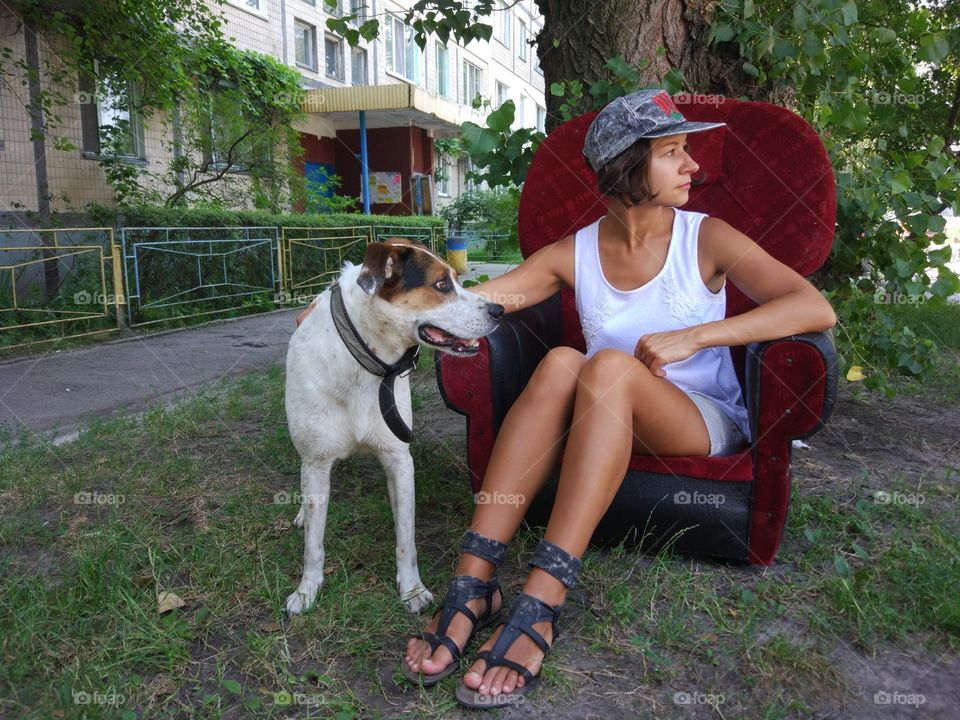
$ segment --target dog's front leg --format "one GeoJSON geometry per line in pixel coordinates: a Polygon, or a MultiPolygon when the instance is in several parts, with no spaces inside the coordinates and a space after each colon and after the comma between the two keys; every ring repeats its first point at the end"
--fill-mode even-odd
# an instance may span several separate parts
{"type": "Polygon", "coordinates": [[[418,613],[432,602],[433,596],[423,585],[419,573],[415,540],[415,498],[414,463],[407,447],[390,450],[381,453],[380,460],[384,467],[388,483],[388,491],[395,522],[396,540],[397,583],[401,599],[411,612],[418,613]]]}
{"type": "Polygon", "coordinates": [[[305,546],[304,551],[303,576],[297,591],[288,596],[286,606],[289,613],[298,614],[306,610],[312,605],[323,582],[324,557],[324,537],[330,487],[330,477],[333,461],[308,461],[304,460],[301,469],[301,513],[303,520],[305,546]]]}

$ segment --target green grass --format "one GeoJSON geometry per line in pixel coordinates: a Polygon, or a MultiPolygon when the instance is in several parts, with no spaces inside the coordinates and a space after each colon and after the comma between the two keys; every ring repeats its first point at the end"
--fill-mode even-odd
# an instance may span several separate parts
{"type": "MultiPolygon", "coordinates": [[[[313,610],[297,619],[282,613],[286,596],[296,588],[302,553],[302,531],[290,528],[297,506],[275,502],[276,494],[297,490],[299,459],[289,441],[282,408],[282,373],[276,369],[215,388],[175,410],[153,409],[140,418],[94,423],[75,443],[55,448],[29,438],[0,458],[0,716],[30,718],[185,718],[284,717],[307,711],[286,702],[311,702],[314,717],[456,717],[455,678],[428,692],[403,685],[397,666],[406,638],[422,621],[408,615],[396,598],[392,520],[382,472],[372,457],[355,457],[336,465],[329,513],[326,583],[313,610]],[[159,592],[178,594],[185,605],[161,616],[156,611],[159,592]],[[84,691],[118,704],[77,704],[84,691]],[[77,492],[116,502],[77,504],[77,492]]],[[[827,657],[838,641],[869,651],[895,643],[921,644],[940,651],[960,648],[960,613],[954,599],[960,583],[960,542],[949,468],[932,468],[922,504],[878,504],[858,480],[841,484],[828,494],[810,495],[797,482],[776,573],[660,554],[651,558],[622,547],[588,552],[580,583],[568,600],[561,641],[544,668],[544,695],[562,707],[601,682],[630,683],[643,691],[635,699],[638,716],[647,695],[691,688],[724,695],[724,717],[806,717],[827,698],[845,696],[844,681],[827,657]]],[[[419,561],[426,585],[439,596],[456,560],[456,549],[472,508],[459,445],[416,442],[419,561]]],[[[518,590],[538,534],[521,530],[500,573],[508,599],[518,590]]],[[[432,378],[432,353],[422,354],[417,377],[432,378]]],[[[890,490],[915,494],[918,488],[893,484],[890,490]]]]}

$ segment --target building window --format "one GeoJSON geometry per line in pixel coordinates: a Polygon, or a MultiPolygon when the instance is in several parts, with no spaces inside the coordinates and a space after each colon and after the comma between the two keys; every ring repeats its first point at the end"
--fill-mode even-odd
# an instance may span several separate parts
{"type": "Polygon", "coordinates": [[[436,177],[437,185],[436,184],[438,196],[449,197],[452,193],[452,176],[456,171],[455,166],[445,159],[440,167],[436,177]]]}
{"type": "Polygon", "coordinates": [[[528,40],[527,27],[525,23],[520,22],[519,31],[518,56],[520,60],[525,61],[527,60],[528,45],[528,40]]]}
{"type": "Polygon", "coordinates": [[[466,105],[472,105],[474,101],[477,97],[482,95],[482,77],[480,68],[465,60],[463,64],[463,84],[462,103],[466,105]]]}
{"type": "Polygon", "coordinates": [[[325,35],[325,73],[327,77],[342,81],[344,80],[343,45],[343,40],[337,36],[329,35],[325,35]]]}
{"type": "Polygon", "coordinates": [[[505,47],[510,47],[511,42],[512,14],[512,9],[502,0],[498,3],[499,17],[497,38],[505,47]]]}
{"type": "Polygon", "coordinates": [[[385,24],[385,46],[387,58],[387,69],[415,83],[419,83],[420,56],[421,52],[414,40],[414,33],[413,28],[407,26],[398,18],[388,14],[385,24]]]}
{"type": "Polygon", "coordinates": [[[365,0],[348,0],[347,5],[348,14],[355,17],[348,22],[354,25],[359,25],[367,21],[367,4],[365,0]]]}
{"type": "Polygon", "coordinates": [[[230,172],[247,172],[258,167],[265,167],[273,163],[273,146],[255,133],[248,134],[246,129],[251,127],[252,120],[244,114],[238,90],[231,84],[221,81],[207,93],[207,113],[202,141],[203,158],[210,171],[226,170],[230,172]]]}
{"type": "Polygon", "coordinates": [[[438,41],[435,45],[437,88],[437,94],[446,98],[450,98],[449,49],[438,41]]]}
{"type": "Polygon", "coordinates": [[[267,0],[229,0],[230,4],[249,10],[261,15],[266,16],[266,10],[267,0]]]}
{"type": "Polygon", "coordinates": [[[96,82],[91,76],[81,74],[80,82],[82,147],[85,157],[99,157],[106,156],[130,159],[145,159],[143,116],[138,110],[140,102],[139,87],[134,83],[126,83],[120,91],[114,91],[96,82]]]}
{"type": "Polygon", "coordinates": [[[317,59],[316,30],[315,26],[305,23],[299,20],[295,20],[294,26],[295,42],[295,59],[297,64],[312,70],[317,70],[317,59]]]}
{"type": "Polygon", "coordinates": [[[468,175],[475,170],[474,162],[468,154],[464,161],[464,168],[465,188],[468,190],[473,190],[477,188],[477,185],[475,180],[468,175]]]}
{"type": "Polygon", "coordinates": [[[509,87],[497,81],[495,84],[496,98],[496,107],[498,108],[509,99],[509,87]]]}
{"type": "Polygon", "coordinates": [[[335,5],[330,4],[325,1],[324,4],[324,8],[326,12],[336,17],[342,17],[344,14],[344,0],[337,0],[335,5]]]}
{"type": "Polygon", "coordinates": [[[546,109],[538,105],[536,107],[536,112],[537,116],[536,121],[536,129],[540,131],[545,133],[546,109]]]}
{"type": "Polygon", "coordinates": [[[367,66],[367,51],[361,48],[353,48],[351,52],[351,81],[353,86],[368,85],[367,66]]]}

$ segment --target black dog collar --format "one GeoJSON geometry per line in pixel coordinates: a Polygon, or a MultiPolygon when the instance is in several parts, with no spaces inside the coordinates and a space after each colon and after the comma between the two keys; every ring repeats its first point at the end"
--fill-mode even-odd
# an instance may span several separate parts
{"type": "Polygon", "coordinates": [[[415,368],[420,348],[419,344],[408,348],[398,362],[391,364],[385,363],[367,346],[349,317],[343,299],[340,285],[337,281],[331,287],[331,314],[336,328],[340,337],[356,361],[369,372],[383,378],[379,387],[379,404],[381,413],[387,425],[397,438],[403,442],[410,443],[413,437],[412,431],[401,417],[395,402],[394,383],[397,377],[415,368]]]}

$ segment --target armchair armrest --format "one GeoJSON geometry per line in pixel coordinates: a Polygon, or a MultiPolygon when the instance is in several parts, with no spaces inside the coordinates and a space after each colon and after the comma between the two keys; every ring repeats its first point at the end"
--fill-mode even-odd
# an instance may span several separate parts
{"type": "Polygon", "coordinates": [[[837,388],[838,360],[832,332],[825,331],[792,336],[748,345],[745,358],[746,401],[752,435],[756,443],[772,434],[779,439],[796,439],[808,437],[824,426],[832,412],[837,388]]]}
{"type": "Polygon", "coordinates": [[[830,331],[792,336],[778,340],[752,344],[747,347],[745,366],[746,399],[753,439],[754,486],[750,518],[750,563],[768,565],[772,563],[784,529],[790,496],[792,440],[810,436],[822,427],[830,416],[836,396],[838,365],[834,341],[830,331]]]}

